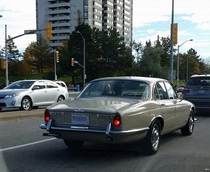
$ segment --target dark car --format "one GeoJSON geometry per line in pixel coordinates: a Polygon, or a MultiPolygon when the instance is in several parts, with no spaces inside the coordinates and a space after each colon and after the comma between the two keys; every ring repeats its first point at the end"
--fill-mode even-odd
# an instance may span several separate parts
{"type": "Polygon", "coordinates": [[[182,92],[183,96],[184,99],[189,101],[193,103],[195,105],[196,109],[196,111],[204,111],[209,110],[210,112],[210,76],[209,74],[205,74],[203,75],[195,75],[191,76],[187,83],[186,83],[185,87],[182,92]]]}
{"type": "Polygon", "coordinates": [[[4,83],[0,85],[0,89],[2,89],[7,85],[4,83]]]}

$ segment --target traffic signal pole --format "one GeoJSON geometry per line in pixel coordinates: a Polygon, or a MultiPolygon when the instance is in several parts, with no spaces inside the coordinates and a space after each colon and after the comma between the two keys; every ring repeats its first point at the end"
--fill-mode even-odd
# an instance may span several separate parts
{"type": "Polygon", "coordinates": [[[172,0],[172,8],[171,23],[171,40],[170,55],[170,68],[169,75],[169,79],[173,84],[173,56],[174,42],[174,0],[172,0]]]}
{"type": "Polygon", "coordinates": [[[57,76],[56,71],[57,70],[56,67],[56,50],[54,50],[54,74],[55,80],[57,80],[57,76]]]}
{"type": "Polygon", "coordinates": [[[7,87],[9,83],[8,72],[8,56],[7,47],[7,43],[12,40],[28,34],[36,34],[37,31],[45,30],[46,29],[34,30],[28,30],[24,31],[24,33],[11,38],[8,38],[7,40],[7,25],[5,25],[5,63],[6,61],[5,68],[5,72],[6,70],[5,75],[5,83],[7,87]]]}
{"type": "MultiPolygon", "coordinates": [[[[46,40],[51,40],[52,38],[52,24],[50,23],[46,23],[45,29],[29,30],[25,30],[24,33],[11,38],[8,38],[7,40],[7,25],[5,25],[5,62],[6,60],[5,68],[6,72],[5,73],[5,79],[6,77],[5,81],[6,87],[9,83],[8,74],[8,58],[7,45],[8,41],[10,41],[19,37],[29,34],[37,34],[38,31],[46,30],[46,40]]],[[[55,72],[55,80],[57,80],[56,69],[56,51],[54,52],[55,72]]]]}

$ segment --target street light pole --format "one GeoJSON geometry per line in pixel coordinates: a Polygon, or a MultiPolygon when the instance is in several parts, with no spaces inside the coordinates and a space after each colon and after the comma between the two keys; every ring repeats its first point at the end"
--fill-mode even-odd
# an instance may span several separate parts
{"type": "Polygon", "coordinates": [[[81,33],[82,32],[78,31],[76,32],[79,33],[81,36],[83,40],[83,44],[84,42],[83,47],[84,45],[83,50],[83,90],[85,87],[85,81],[86,77],[85,66],[85,62],[86,64],[85,59],[85,39],[81,33]]]}
{"type": "MultiPolygon", "coordinates": [[[[182,44],[178,45],[178,51],[177,64],[177,86],[179,86],[179,62],[180,58],[179,53],[179,48],[184,44],[189,41],[193,41],[193,39],[189,39],[189,40],[184,41],[182,44]]],[[[187,62],[187,64],[188,64],[188,63],[187,62]]],[[[188,70],[188,67],[187,68],[188,70]]],[[[187,73],[187,75],[188,75],[188,74],[187,73]]]]}
{"type": "Polygon", "coordinates": [[[5,71],[6,69],[5,76],[6,80],[5,81],[6,86],[8,86],[9,82],[8,77],[8,58],[7,45],[7,25],[5,25],[5,58],[6,64],[5,71]]]}
{"type": "Polygon", "coordinates": [[[188,54],[187,56],[187,63],[186,76],[186,83],[188,80],[188,54]]]}

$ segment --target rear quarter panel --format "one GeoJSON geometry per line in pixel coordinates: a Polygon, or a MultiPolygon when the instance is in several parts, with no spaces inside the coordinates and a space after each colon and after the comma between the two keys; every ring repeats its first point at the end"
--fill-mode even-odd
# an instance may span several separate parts
{"type": "Polygon", "coordinates": [[[151,126],[150,125],[152,120],[158,116],[162,115],[161,114],[161,111],[159,103],[156,101],[147,101],[131,106],[127,109],[122,112],[120,112],[122,116],[122,130],[126,130],[143,128],[151,126]]]}

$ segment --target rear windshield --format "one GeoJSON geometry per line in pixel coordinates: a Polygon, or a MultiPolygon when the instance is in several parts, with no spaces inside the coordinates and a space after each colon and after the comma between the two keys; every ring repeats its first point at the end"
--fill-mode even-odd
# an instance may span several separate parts
{"type": "Polygon", "coordinates": [[[193,77],[189,79],[186,85],[189,86],[210,86],[210,77],[193,77]]]}
{"type": "Polygon", "coordinates": [[[102,80],[89,83],[87,87],[85,89],[80,96],[80,98],[91,97],[102,97],[106,96],[119,97],[123,97],[135,99],[148,99],[150,94],[149,93],[150,87],[148,83],[142,81],[124,80],[114,80],[109,79],[111,80],[102,80]]]}

